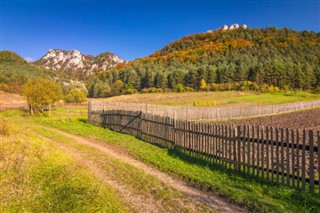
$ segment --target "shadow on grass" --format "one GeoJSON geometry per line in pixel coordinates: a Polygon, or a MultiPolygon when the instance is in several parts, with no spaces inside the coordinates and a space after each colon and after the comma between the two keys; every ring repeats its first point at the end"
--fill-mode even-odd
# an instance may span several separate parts
{"type": "Polygon", "coordinates": [[[78,118],[78,120],[79,122],[87,124],[88,123],[88,119],[84,118],[78,118]]]}
{"type": "Polygon", "coordinates": [[[262,179],[256,176],[251,173],[245,173],[241,171],[237,171],[234,164],[224,163],[222,161],[219,163],[212,159],[202,155],[175,147],[172,149],[168,149],[168,155],[172,156],[179,159],[189,163],[203,167],[208,167],[210,170],[215,171],[222,172],[226,174],[235,178],[238,177],[244,179],[249,182],[257,182],[263,184],[267,184],[272,187],[277,186],[283,186],[278,183],[262,179]]]}

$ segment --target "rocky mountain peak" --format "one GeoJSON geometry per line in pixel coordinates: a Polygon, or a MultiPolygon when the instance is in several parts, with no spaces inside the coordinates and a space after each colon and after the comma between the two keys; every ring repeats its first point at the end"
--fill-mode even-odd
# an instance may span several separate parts
{"type": "Polygon", "coordinates": [[[68,51],[57,49],[49,49],[47,53],[40,59],[34,62],[34,64],[42,66],[47,69],[51,69],[61,71],[66,71],[76,73],[80,73],[85,75],[89,75],[93,74],[95,70],[103,70],[110,69],[121,63],[127,63],[122,59],[113,53],[108,52],[100,54],[96,57],[89,55],[82,54],[79,50],[74,50],[68,51]]]}

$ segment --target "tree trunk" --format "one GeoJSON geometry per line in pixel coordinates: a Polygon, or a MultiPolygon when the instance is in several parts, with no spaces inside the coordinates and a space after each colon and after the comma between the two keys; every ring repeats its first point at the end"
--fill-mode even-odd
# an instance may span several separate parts
{"type": "Polygon", "coordinates": [[[48,107],[48,117],[51,117],[51,104],[49,104],[48,107]]]}
{"type": "Polygon", "coordinates": [[[29,106],[29,115],[32,116],[34,114],[33,110],[33,106],[31,104],[27,105],[29,106]]]}

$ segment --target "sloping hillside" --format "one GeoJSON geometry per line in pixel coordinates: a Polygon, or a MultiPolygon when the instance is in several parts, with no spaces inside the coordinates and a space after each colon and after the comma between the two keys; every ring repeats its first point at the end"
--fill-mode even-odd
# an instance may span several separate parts
{"type": "Polygon", "coordinates": [[[10,51],[0,51],[0,90],[12,92],[20,92],[21,85],[27,81],[31,79],[40,78],[38,77],[49,79],[55,79],[53,78],[61,79],[65,79],[69,77],[62,73],[58,73],[54,71],[45,69],[34,65],[28,62],[24,59],[15,53],[10,51]]]}
{"type": "MultiPolygon", "coordinates": [[[[100,73],[96,81],[91,83],[93,85],[101,84],[103,81],[105,87],[112,87],[120,79],[123,83],[123,91],[129,91],[133,89],[141,90],[143,88],[149,88],[153,87],[165,89],[173,89],[179,84],[198,90],[204,85],[209,89],[216,90],[215,84],[249,81],[254,82],[258,87],[264,84],[271,85],[281,88],[288,88],[310,90],[314,89],[320,85],[320,33],[304,31],[300,32],[290,30],[286,28],[280,29],[273,27],[262,29],[253,29],[241,27],[237,29],[227,30],[222,29],[186,36],[167,45],[162,49],[147,57],[136,60],[116,69],[100,73]],[[201,84],[202,79],[205,84],[201,84]]],[[[241,84],[236,86],[241,88],[241,84]]]]}

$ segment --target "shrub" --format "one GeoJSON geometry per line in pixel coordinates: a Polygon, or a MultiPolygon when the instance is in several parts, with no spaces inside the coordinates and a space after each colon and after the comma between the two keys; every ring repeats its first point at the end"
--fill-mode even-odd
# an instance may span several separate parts
{"type": "Polygon", "coordinates": [[[126,94],[132,94],[137,93],[137,90],[132,88],[128,88],[127,90],[126,88],[126,94]]]}
{"type": "Polygon", "coordinates": [[[87,99],[86,94],[80,90],[78,89],[74,89],[72,90],[66,95],[64,99],[66,102],[67,103],[81,103],[86,101],[87,99]]]}
{"type": "Polygon", "coordinates": [[[185,88],[184,86],[184,91],[189,92],[191,92],[195,90],[191,87],[187,86],[185,88]]]}
{"type": "Polygon", "coordinates": [[[215,83],[212,83],[210,87],[210,91],[218,91],[219,89],[219,85],[215,83]]]}
{"type": "Polygon", "coordinates": [[[179,83],[179,84],[176,85],[174,89],[175,92],[184,92],[184,86],[183,85],[179,83]]]}

